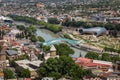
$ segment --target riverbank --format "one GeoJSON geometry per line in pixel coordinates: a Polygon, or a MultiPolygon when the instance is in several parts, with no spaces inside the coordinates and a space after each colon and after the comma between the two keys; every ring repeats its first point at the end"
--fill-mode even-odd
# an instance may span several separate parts
{"type": "MultiPolygon", "coordinates": [[[[59,38],[63,37],[62,34],[64,33],[58,32],[56,35],[55,33],[50,31],[51,30],[45,29],[43,29],[37,28],[36,35],[39,36],[43,37],[45,40],[46,41],[47,41],[59,38]]],[[[86,54],[88,52],[81,49],[79,49],[72,47],[71,47],[74,51],[75,53],[72,55],[69,56],[76,58],[80,56],[81,55],[84,57],[86,54]]],[[[19,25],[23,25],[28,27],[30,24],[31,26],[31,24],[23,22],[15,21],[14,24],[19,25]]],[[[35,25],[33,26],[40,27],[39,25],[35,25]]]]}
{"type": "Polygon", "coordinates": [[[24,16],[13,15],[9,15],[9,17],[10,17],[15,21],[21,21],[35,25],[37,25],[42,26],[51,31],[55,33],[62,31],[62,26],[61,26],[54,24],[47,23],[36,19],[32,17],[24,16]]]}

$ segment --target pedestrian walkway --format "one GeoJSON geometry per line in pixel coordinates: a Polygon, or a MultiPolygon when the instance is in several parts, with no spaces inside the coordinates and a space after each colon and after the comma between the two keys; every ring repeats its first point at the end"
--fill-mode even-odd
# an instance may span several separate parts
{"type": "Polygon", "coordinates": [[[80,43],[81,41],[76,40],[72,40],[64,38],[58,38],[56,39],[50,40],[43,43],[43,45],[49,45],[61,42],[66,42],[72,45],[75,45],[80,43]]]}

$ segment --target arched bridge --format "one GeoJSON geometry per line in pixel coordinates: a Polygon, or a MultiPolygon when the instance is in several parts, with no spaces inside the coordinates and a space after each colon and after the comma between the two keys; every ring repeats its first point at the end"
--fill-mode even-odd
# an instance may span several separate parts
{"type": "Polygon", "coordinates": [[[51,40],[50,40],[43,43],[43,45],[49,45],[60,42],[66,42],[72,45],[75,45],[80,43],[81,41],[76,40],[72,40],[64,38],[59,38],[51,40]]]}

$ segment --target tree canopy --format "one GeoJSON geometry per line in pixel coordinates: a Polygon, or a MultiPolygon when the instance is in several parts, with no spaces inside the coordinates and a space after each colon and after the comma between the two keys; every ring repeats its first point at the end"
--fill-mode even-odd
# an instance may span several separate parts
{"type": "Polygon", "coordinates": [[[9,69],[4,69],[4,72],[3,70],[5,77],[5,79],[11,79],[15,78],[13,71],[9,69]]]}
{"type": "Polygon", "coordinates": [[[28,78],[30,78],[30,73],[29,69],[22,69],[21,73],[21,77],[28,78]]]}
{"type": "MultiPolygon", "coordinates": [[[[57,50],[55,51],[57,51],[57,55],[64,56],[69,56],[70,54],[74,54],[74,50],[70,48],[70,46],[64,43],[59,43],[61,44],[56,44],[54,45],[57,50]]],[[[44,52],[49,52],[50,50],[50,46],[42,46],[44,52]]]]}
{"type": "Polygon", "coordinates": [[[109,54],[107,53],[103,53],[101,59],[105,61],[111,61],[111,58],[109,54]]]}
{"type": "Polygon", "coordinates": [[[69,79],[75,80],[82,79],[83,76],[85,76],[84,69],[81,67],[80,67],[76,64],[74,62],[72,59],[72,58],[66,56],[62,56],[59,58],[50,58],[45,62],[47,63],[42,63],[38,69],[37,70],[38,75],[40,78],[45,77],[52,77],[56,80],[57,80],[62,77],[71,78],[69,79]]]}
{"type": "Polygon", "coordinates": [[[16,25],[17,29],[21,30],[25,30],[25,26],[23,25],[17,25],[17,27],[16,25]]]}
{"type": "Polygon", "coordinates": [[[50,46],[45,46],[41,45],[43,49],[43,51],[47,53],[48,52],[50,51],[50,46]]]}
{"type": "Polygon", "coordinates": [[[99,55],[96,53],[92,52],[88,52],[85,57],[87,58],[94,59],[99,59],[99,55]]]}
{"type": "Polygon", "coordinates": [[[96,27],[101,26],[99,27],[104,27],[108,30],[115,30],[120,31],[120,29],[119,24],[120,26],[119,22],[118,24],[114,24],[109,22],[107,23],[93,22],[88,21],[88,22],[81,21],[77,21],[68,19],[66,21],[62,23],[63,26],[72,27],[70,26],[75,27],[82,27],[87,28],[96,27]]]}
{"type": "Polygon", "coordinates": [[[38,41],[43,42],[45,42],[44,38],[40,36],[37,37],[38,41]]]}
{"type": "Polygon", "coordinates": [[[36,42],[37,41],[37,37],[34,35],[33,34],[30,38],[31,42],[36,42]]]}
{"type": "Polygon", "coordinates": [[[114,63],[116,63],[116,61],[120,61],[120,57],[116,55],[112,55],[112,56],[107,53],[103,53],[99,55],[98,53],[92,52],[88,52],[85,57],[88,58],[97,60],[110,61],[114,63]]]}
{"type": "Polygon", "coordinates": [[[72,39],[68,34],[64,34],[64,36],[65,38],[72,39]]]}
{"type": "Polygon", "coordinates": [[[56,43],[55,47],[57,50],[57,54],[61,56],[63,55],[68,56],[71,54],[74,54],[74,50],[70,48],[71,47],[66,44],[62,43],[57,45],[56,43]]]}
{"type": "Polygon", "coordinates": [[[104,49],[105,51],[116,52],[120,53],[120,49],[116,49],[109,47],[104,47],[104,49]]]}
{"type": "MultiPolygon", "coordinates": [[[[62,30],[62,26],[56,25],[56,24],[46,23],[47,22],[39,21],[39,20],[37,20],[38,19],[32,18],[32,17],[28,17],[28,16],[9,15],[12,19],[16,21],[23,21],[27,23],[34,24],[34,25],[40,25],[40,26],[42,25],[42,26],[44,26],[46,29],[53,31],[53,32],[57,33],[58,32],[62,30]]],[[[33,27],[32,27],[33,28],[33,27]]],[[[34,29],[33,30],[34,30],[34,29]]]]}
{"type": "Polygon", "coordinates": [[[30,78],[30,73],[29,69],[24,69],[23,67],[17,66],[19,67],[15,67],[17,68],[15,69],[18,77],[26,78],[30,78]]]}
{"type": "Polygon", "coordinates": [[[59,24],[60,22],[60,20],[59,22],[57,18],[48,18],[48,22],[52,24],[59,24]]]}

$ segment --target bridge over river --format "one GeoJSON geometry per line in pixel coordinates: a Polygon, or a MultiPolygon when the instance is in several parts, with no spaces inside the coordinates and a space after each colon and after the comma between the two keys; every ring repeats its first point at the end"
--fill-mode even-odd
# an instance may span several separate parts
{"type": "Polygon", "coordinates": [[[43,45],[50,45],[61,42],[66,42],[70,44],[71,45],[75,45],[81,43],[83,41],[73,40],[72,40],[64,38],[58,38],[56,39],[50,40],[43,43],[43,45]]]}

